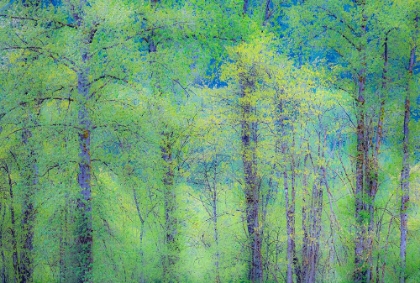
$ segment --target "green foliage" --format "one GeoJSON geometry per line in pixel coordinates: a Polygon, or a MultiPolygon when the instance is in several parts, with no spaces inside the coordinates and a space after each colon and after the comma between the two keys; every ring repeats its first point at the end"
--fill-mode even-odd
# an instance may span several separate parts
{"type": "MultiPolygon", "coordinates": [[[[90,156],[93,253],[92,282],[247,282],[251,256],[246,221],[247,201],[242,159],[252,159],[241,149],[241,122],[257,123],[256,164],[258,171],[260,224],[264,282],[280,282],[287,276],[287,217],[293,216],[297,261],[302,268],[305,229],[314,229],[310,221],[317,210],[322,209],[319,239],[309,237],[309,242],[320,242],[316,275],[319,282],[352,282],[356,231],[355,204],[356,105],[358,77],[362,71],[366,76],[364,113],[371,144],[376,142],[382,100],[384,105],[383,140],[377,157],[379,188],[374,200],[364,197],[374,208],[373,256],[374,278],[384,282],[396,282],[400,265],[399,258],[401,181],[404,96],[409,88],[413,118],[410,122],[410,152],[418,151],[418,71],[411,76],[406,70],[411,49],[419,44],[419,32],[414,20],[419,12],[418,1],[367,1],[364,5],[349,1],[269,1],[269,18],[265,20],[266,6],[250,1],[248,14],[243,14],[243,1],[133,1],[129,0],[91,1],[69,0],[56,5],[37,5],[22,1],[0,1],[0,249],[0,276],[6,283],[21,279],[22,256],[27,252],[33,264],[33,282],[77,282],[77,273],[87,264],[79,261],[81,246],[78,242],[81,218],[77,204],[82,192],[78,180],[81,158],[80,136],[85,134],[80,113],[87,109],[91,141],[90,156]],[[322,189],[321,203],[314,205],[316,185],[322,189]],[[80,90],[82,74],[87,78],[88,95],[80,90]],[[254,111],[244,118],[242,108],[249,105],[254,111]],[[384,67],[384,44],[388,46],[388,65],[384,67]],[[24,245],[33,232],[33,249],[24,245]],[[171,256],[177,259],[173,265],[164,269],[171,256]],[[364,33],[360,28],[365,20],[368,27],[364,33]],[[284,190],[284,181],[289,182],[289,191],[284,190]],[[294,215],[286,215],[292,205],[294,215]]],[[[410,201],[408,211],[407,282],[417,282],[419,262],[416,252],[420,237],[420,223],[417,218],[420,206],[418,153],[411,154],[410,201]]],[[[371,215],[363,211],[364,224],[369,222],[371,215]]]]}

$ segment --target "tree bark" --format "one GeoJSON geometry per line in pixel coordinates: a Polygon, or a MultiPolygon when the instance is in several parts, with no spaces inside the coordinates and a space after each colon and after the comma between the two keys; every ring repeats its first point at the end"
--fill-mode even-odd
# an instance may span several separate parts
{"type": "MultiPolygon", "coordinates": [[[[323,186],[325,186],[325,177],[326,175],[324,166],[312,164],[314,168],[314,172],[316,175],[312,189],[311,203],[311,207],[309,215],[309,219],[310,223],[309,228],[310,228],[309,233],[310,241],[309,239],[308,256],[309,262],[308,266],[306,282],[309,283],[316,283],[316,274],[318,266],[320,255],[320,239],[322,227],[323,196],[323,186]]],[[[318,161],[323,163],[325,158],[324,153],[324,149],[325,143],[321,139],[321,129],[318,132],[318,150],[317,148],[318,156],[318,161]]],[[[322,124],[319,125],[322,129],[322,124]]]]}
{"type": "Polygon", "coordinates": [[[357,145],[356,168],[356,191],[355,189],[356,207],[355,215],[356,221],[356,230],[355,253],[355,263],[354,280],[358,283],[366,282],[366,267],[365,240],[367,231],[365,225],[365,201],[364,186],[365,148],[364,102],[363,91],[364,78],[362,75],[359,79],[360,88],[359,91],[360,94],[357,102],[358,106],[357,115],[357,145]]]}
{"type": "MultiPolygon", "coordinates": [[[[302,283],[307,283],[307,278],[309,262],[308,250],[309,242],[309,237],[307,223],[307,201],[306,197],[308,194],[308,178],[307,161],[310,155],[306,154],[304,158],[303,169],[303,184],[302,199],[303,203],[302,204],[302,229],[303,233],[302,246],[302,269],[301,273],[302,283]]],[[[308,147],[309,149],[309,144],[308,147]]]]}
{"type": "Polygon", "coordinates": [[[355,283],[360,283],[367,282],[368,268],[367,262],[368,256],[368,252],[366,248],[367,240],[367,213],[366,201],[368,197],[365,190],[366,184],[364,183],[366,170],[366,153],[368,150],[366,143],[365,107],[365,94],[366,72],[366,47],[363,37],[366,33],[366,29],[367,19],[364,13],[364,1],[358,4],[362,10],[361,34],[360,39],[362,41],[359,48],[361,68],[358,73],[357,82],[357,96],[356,103],[357,125],[356,174],[356,182],[355,197],[356,201],[355,208],[356,230],[355,249],[355,267],[353,277],[355,283]]]}
{"type": "Polygon", "coordinates": [[[4,243],[3,236],[4,230],[3,226],[5,221],[6,209],[6,207],[3,208],[4,204],[0,203],[0,212],[2,212],[2,218],[0,229],[0,245],[1,263],[1,271],[0,278],[2,283],[6,283],[7,281],[6,264],[6,260],[4,250],[4,243]]]}
{"type": "MultiPolygon", "coordinates": [[[[29,165],[27,169],[23,171],[24,192],[22,210],[22,218],[21,222],[22,228],[22,240],[23,238],[22,248],[20,254],[20,282],[24,283],[33,281],[33,243],[35,219],[35,212],[33,200],[33,197],[37,190],[38,182],[38,167],[36,158],[36,154],[33,148],[32,141],[28,140],[32,137],[32,133],[28,129],[24,129],[22,135],[22,141],[25,148],[29,149],[28,159],[26,161],[29,165]]],[[[29,123],[34,122],[33,119],[28,119],[29,123]]]]}
{"type": "Polygon", "coordinates": [[[268,21],[269,21],[270,18],[272,13],[270,6],[271,6],[271,0],[266,0],[265,7],[264,18],[263,22],[263,26],[266,26],[268,21]]]}
{"type": "Polygon", "coordinates": [[[59,265],[59,281],[60,283],[64,283],[68,281],[67,276],[68,270],[67,272],[68,267],[67,265],[68,263],[66,259],[68,245],[66,240],[68,232],[67,228],[69,223],[68,222],[68,213],[69,205],[68,194],[66,194],[65,197],[65,202],[64,207],[62,210],[62,216],[60,226],[60,231],[59,248],[60,252],[59,265]]]}
{"type": "MultiPolygon", "coordinates": [[[[296,206],[296,165],[295,158],[293,155],[291,158],[291,192],[290,207],[291,223],[292,241],[291,246],[292,244],[292,250],[293,264],[294,270],[296,277],[296,282],[299,283],[301,282],[301,268],[298,259],[296,251],[296,238],[295,240],[296,231],[295,233],[296,227],[296,220],[295,216],[296,206]]],[[[294,147],[296,146],[295,141],[293,136],[293,141],[292,146],[294,147]]]]}
{"type": "Polygon", "coordinates": [[[22,225],[23,245],[20,254],[20,274],[21,272],[20,282],[33,282],[33,240],[34,234],[35,214],[33,200],[33,193],[35,192],[38,181],[37,177],[37,173],[38,169],[36,164],[32,164],[32,169],[34,176],[29,180],[32,185],[28,186],[25,193],[22,214],[22,225]]]}
{"type": "Polygon", "coordinates": [[[244,0],[243,7],[243,11],[242,11],[244,16],[248,13],[249,1],[250,0],[244,0]]]}
{"type": "Polygon", "coordinates": [[[286,282],[289,283],[293,283],[293,233],[292,214],[289,196],[288,175],[286,170],[283,172],[284,184],[285,203],[286,209],[286,216],[287,238],[287,265],[286,282]]]}
{"type": "Polygon", "coordinates": [[[141,213],[140,206],[138,199],[136,188],[133,188],[133,196],[136,208],[138,219],[139,217],[140,225],[140,233],[139,237],[140,251],[140,271],[139,282],[141,283],[145,283],[144,261],[143,242],[144,233],[145,227],[145,220],[142,215],[141,213]]]}
{"type": "MultiPolygon", "coordinates": [[[[401,175],[401,196],[400,219],[400,270],[399,279],[400,283],[404,283],[405,281],[406,258],[407,238],[407,224],[408,218],[407,211],[409,200],[409,188],[410,164],[409,160],[410,154],[409,130],[410,114],[410,97],[412,86],[411,87],[412,81],[413,71],[415,63],[416,46],[413,46],[410,52],[410,56],[408,70],[408,80],[404,105],[403,141],[403,157],[401,175]]],[[[418,20],[418,16],[415,17],[415,27],[417,30],[418,20]]]]}
{"type": "MultiPolygon", "coordinates": [[[[372,151],[370,158],[367,151],[366,154],[366,161],[367,165],[365,174],[366,176],[366,184],[368,192],[367,195],[368,196],[367,203],[369,217],[367,237],[366,248],[368,255],[367,262],[369,266],[367,272],[367,281],[370,282],[373,280],[373,241],[375,233],[374,231],[375,227],[375,218],[374,201],[378,190],[379,178],[379,161],[378,161],[380,149],[382,141],[383,131],[383,126],[385,107],[385,95],[387,91],[387,85],[388,77],[387,79],[388,65],[388,36],[391,30],[388,30],[384,42],[384,47],[383,58],[384,62],[382,74],[382,84],[380,92],[380,105],[375,140],[375,144],[368,134],[366,138],[366,151],[370,148],[372,151]],[[371,145],[368,145],[369,141],[371,145]]],[[[370,133],[370,130],[366,131],[370,133]]]]}
{"type": "Polygon", "coordinates": [[[10,200],[10,206],[9,206],[11,222],[10,232],[11,236],[12,255],[13,273],[13,282],[18,282],[18,281],[20,277],[20,267],[19,263],[17,239],[16,224],[15,212],[14,203],[15,202],[13,188],[13,183],[10,169],[6,163],[3,167],[7,175],[8,185],[10,200]]]}
{"type": "Polygon", "coordinates": [[[77,240],[76,238],[78,267],[76,278],[78,282],[93,282],[92,273],[93,255],[92,251],[93,245],[93,233],[91,192],[91,172],[92,168],[91,159],[91,139],[92,123],[88,107],[90,96],[89,78],[90,72],[90,55],[89,48],[93,38],[95,30],[89,29],[86,25],[84,17],[84,9],[87,4],[85,0],[80,0],[80,9],[76,17],[78,28],[83,34],[83,38],[81,43],[79,52],[81,59],[81,64],[77,73],[78,85],[78,93],[80,97],[80,101],[78,115],[79,131],[78,135],[79,139],[79,161],[78,184],[80,189],[80,193],[77,199],[77,240]]]}
{"type": "MultiPolygon", "coordinates": [[[[219,241],[218,218],[218,194],[216,182],[217,174],[217,166],[215,165],[213,167],[213,183],[212,187],[208,181],[208,186],[211,192],[212,196],[211,195],[212,203],[212,209],[213,231],[213,235],[216,247],[215,258],[215,270],[216,274],[215,277],[215,281],[216,283],[220,283],[221,282],[220,275],[220,260],[219,241]]],[[[216,164],[217,164],[217,159],[215,163],[216,164]]],[[[217,154],[216,157],[217,158],[217,154]]]]}
{"type": "Polygon", "coordinates": [[[176,195],[174,191],[174,172],[171,139],[174,133],[170,132],[171,133],[163,133],[162,136],[164,137],[163,144],[161,147],[161,153],[164,164],[165,171],[163,179],[164,191],[165,231],[166,235],[165,242],[167,249],[167,253],[164,258],[163,275],[163,282],[177,282],[179,281],[177,277],[176,266],[179,259],[179,248],[177,236],[177,232],[178,221],[175,214],[176,210],[176,195]]]}
{"type": "Polygon", "coordinates": [[[241,126],[242,158],[245,182],[246,208],[247,228],[250,240],[251,250],[251,259],[248,278],[252,282],[262,282],[263,278],[262,258],[261,249],[261,234],[259,220],[259,204],[260,186],[257,171],[257,141],[258,123],[255,116],[256,112],[256,107],[249,102],[249,97],[254,86],[254,82],[248,78],[242,78],[241,83],[241,97],[242,101],[241,108],[242,115],[241,126]]]}

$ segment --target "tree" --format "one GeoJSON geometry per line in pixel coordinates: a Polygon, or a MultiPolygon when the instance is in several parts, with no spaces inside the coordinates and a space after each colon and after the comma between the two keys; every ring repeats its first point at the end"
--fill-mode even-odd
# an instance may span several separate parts
{"type": "Polygon", "coordinates": [[[415,10],[414,13],[409,13],[409,19],[414,18],[414,27],[412,33],[412,40],[410,53],[408,67],[407,66],[408,74],[406,92],[404,103],[403,141],[403,157],[401,175],[401,197],[400,220],[400,264],[401,271],[399,277],[400,283],[404,283],[406,279],[405,268],[406,270],[406,258],[407,236],[407,212],[409,200],[409,192],[410,162],[409,158],[410,154],[410,131],[409,127],[410,119],[410,103],[412,95],[411,93],[414,87],[413,84],[413,70],[415,63],[415,59],[417,47],[418,35],[418,24],[419,18],[418,11],[415,10]]]}

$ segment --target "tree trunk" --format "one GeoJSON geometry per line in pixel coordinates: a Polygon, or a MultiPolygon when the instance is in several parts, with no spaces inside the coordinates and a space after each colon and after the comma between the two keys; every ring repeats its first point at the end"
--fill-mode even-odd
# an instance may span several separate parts
{"type": "MultiPolygon", "coordinates": [[[[93,243],[91,191],[91,157],[90,153],[91,143],[91,126],[88,111],[86,105],[80,105],[81,109],[79,111],[79,125],[82,129],[79,135],[79,159],[80,157],[79,165],[78,182],[80,189],[80,194],[77,200],[78,219],[77,236],[79,273],[78,274],[78,280],[81,282],[91,282],[92,280],[91,274],[93,261],[92,248],[93,243]]],[[[87,74],[83,72],[79,74],[79,91],[87,92],[87,74]]]]}
{"type": "Polygon", "coordinates": [[[357,115],[357,144],[356,167],[356,188],[355,192],[356,204],[355,219],[356,217],[356,230],[355,253],[355,261],[354,282],[359,283],[366,282],[366,255],[365,244],[367,231],[366,230],[365,220],[366,216],[364,215],[365,209],[364,179],[365,155],[365,140],[364,107],[364,99],[363,95],[364,85],[364,78],[362,75],[359,79],[359,95],[357,103],[358,104],[357,115]]]}
{"type": "Polygon", "coordinates": [[[34,230],[35,214],[33,202],[33,193],[35,192],[38,181],[37,177],[38,171],[36,163],[32,164],[32,170],[34,175],[29,181],[33,184],[25,188],[27,190],[25,193],[22,214],[22,226],[23,244],[20,255],[20,271],[21,273],[20,282],[33,282],[33,242],[34,230]]]}
{"type": "MultiPolygon", "coordinates": [[[[208,184],[209,188],[212,194],[211,198],[212,200],[212,211],[213,231],[213,235],[216,247],[215,258],[215,281],[216,283],[220,283],[221,282],[220,275],[220,260],[219,241],[218,218],[218,195],[216,182],[217,174],[217,166],[215,165],[213,167],[213,185],[212,187],[208,181],[208,184]]],[[[217,164],[217,159],[215,163],[216,164],[217,164]]]]}
{"type": "Polygon", "coordinates": [[[319,242],[321,234],[321,225],[323,205],[323,191],[322,187],[323,183],[322,179],[322,168],[318,167],[315,171],[318,175],[319,174],[314,182],[312,189],[311,202],[311,207],[309,215],[309,237],[307,251],[307,255],[308,263],[306,273],[305,271],[306,276],[305,283],[316,283],[316,275],[317,267],[319,259],[319,242]]]}
{"type": "Polygon", "coordinates": [[[92,168],[91,159],[91,138],[92,124],[88,108],[88,104],[90,97],[89,79],[90,71],[89,63],[90,58],[89,47],[94,35],[94,30],[90,30],[85,26],[83,10],[86,4],[85,0],[80,0],[80,10],[77,16],[79,31],[86,33],[81,43],[80,48],[81,65],[77,74],[78,82],[78,92],[80,96],[80,100],[78,116],[79,128],[79,161],[78,184],[80,188],[80,193],[77,199],[77,237],[76,241],[77,249],[78,271],[76,276],[78,282],[93,282],[92,274],[93,254],[92,255],[93,239],[91,189],[91,172],[92,168]]]}
{"type": "Polygon", "coordinates": [[[7,175],[8,181],[8,185],[10,200],[10,211],[11,225],[10,229],[11,239],[12,253],[13,275],[13,282],[17,282],[19,280],[20,276],[20,268],[18,254],[17,236],[16,229],[16,223],[14,205],[14,201],[13,182],[11,176],[10,168],[6,165],[4,165],[3,169],[5,170],[7,175]]]}
{"type": "Polygon", "coordinates": [[[243,78],[241,82],[241,99],[243,99],[241,107],[242,116],[241,125],[242,158],[245,182],[246,206],[247,228],[249,236],[251,249],[251,259],[248,278],[252,282],[262,282],[263,278],[262,258],[261,249],[261,234],[259,222],[259,204],[260,186],[257,173],[257,139],[258,123],[255,116],[257,108],[248,101],[250,93],[253,89],[253,82],[243,78]]]}
{"type": "Polygon", "coordinates": [[[286,170],[283,172],[284,184],[285,203],[286,209],[286,215],[287,237],[287,265],[286,282],[289,283],[293,283],[293,233],[292,228],[293,230],[291,210],[289,196],[288,175],[286,170]]]}
{"type": "MultiPolygon", "coordinates": [[[[306,273],[307,278],[306,279],[307,283],[316,283],[316,275],[320,254],[320,250],[319,246],[321,234],[322,226],[323,196],[323,186],[325,186],[324,180],[324,176],[326,176],[325,169],[323,166],[312,164],[314,168],[314,172],[316,175],[312,189],[311,202],[311,206],[309,216],[309,238],[308,253],[307,251],[309,261],[308,266],[306,273]]],[[[324,143],[321,139],[321,130],[318,130],[318,161],[323,162],[324,156],[324,148],[323,150],[324,143]]],[[[322,128],[321,123],[320,126],[322,128]]]]}
{"type": "Polygon", "coordinates": [[[271,10],[270,5],[271,7],[271,0],[266,0],[265,7],[264,17],[263,26],[267,26],[266,25],[270,18],[272,13],[271,10]]]}
{"type": "MultiPolygon", "coordinates": [[[[291,242],[292,248],[292,253],[294,270],[296,277],[296,282],[299,283],[301,282],[301,270],[300,266],[296,252],[296,243],[295,239],[296,231],[295,233],[296,227],[295,213],[296,207],[296,189],[295,185],[296,181],[296,170],[295,157],[291,156],[291,191],[290,208],[292,235],[292,244],[291,242]]],[[[296,146],[294,138],[293,137],[293,142],[292,146],[294,147],[296,146]]]]}
{"type": "MultiPolygon", "coordinates": [[[[374,145],[373,140],[367,133],[366,142],[366,156],[365,156],[367,165],[365,170],[367,191],[367,203],[369,219],[367,237],[366,241],[367,261],[368,266],[367,273],[367,282],[371,282],[373,279],[373,250],[375,222],[375,218],[374,201],[378,190],[379,178],[379,161],[378,161],[383,132],[385,98],[384,96],[387,91],[388,53],[388,35],[390,31],[388,31],[385,36],[383,57],[384,61],[382,76],[382,84],[380,96],[381,96],[378,120],[374,145]],[[367,152],[369,148],[373,150],[370,158],[367,152]],[[369,141],[371,145],[368,145],[369,141]]],[[[370,130],[366,131],[370,133],[370,130]]]]}
{"type": "MultiPolygon", "coordinates": [[[[33,135],[28,129],[24,129],[22,135],[22,141],[25,148],[29,148],[30,153],[26,162],[31,165],[27,169],[23,171],[24,187],[24,193],[22,209],[22,218],[21,222],[22,226],[22,234],[23,242],[20,254],[20,271],[21,273],[20,282],[33,282],[33,242],[35,219],[35,213],[33,199],[34,194],[37,190],[38,180],[38,169],[36,157],[31,143],[33,142],[28,139],[33,135]]],[[[29,119],[29,123],[31,123],[33,119],[29,119]]]]}
{"type": "Polygon", "coordinates": [[[248,12],[249,4],[249,0],[244,0],[243,7],[243,12],[242,10],[244,17],[248,12]]]}
{"type": "Polygon", "coordinates": [[[141,283],[145,283],[144,261],[143,243],[145,220],[142,216],[138,199],[136,188],[133,188],[133,196],[136,208],[137,213],[140,223],[140,233],[139,237],[140,251],[140,271],[139,282],[141,283]]]}
{"type": "Polygon", "coordinates": [[[164,258],[163,273],[163,282],[177,282],[179,281],[177,277],[176,266],[179,259],[179,249],[177,235],[177,230],[178,222],[175,215],[176,211],[176,195],[174,191],[174,172],[172,154],[172,149],[171,138],[174,133],[163,133],[164,143],[161,148],[162,159],[164,163],[165,171],[163,179],[164,191],[165,230],[166,236],[165,241],[167,250],[167,254],[164,258]]]}
{"type": "MultiPolygon", "coordinates": [[[[368,257],[367,244],[367,227],[366,223],[368,210],[367,212],[366,200],[369,198],[365,190],[366,184],[364,183],[366,170],[366,153],[368,150],[366,143],[365,107],[365,99],[366,67],[366,47],[364,42],[361,42],[359,49],[361,65],[361,68],[358,73],[357,84],[357,98],[356,103],[357,125],[357,149],[356,158],[356,182],[355,197],[356,201],[355,208],[356,230],[355,249],[355,267],[353,276],[355,283],[362,283],[367,282],[368,268],[367,261],[368,257]]],[[[363,37],[366,33],[366,27],[367,19],[364,13],[364,0],[359,4],[362,10],[362,14],[361,33],[360,40],[364,41],[363,37]]]]}
{"type": "Polygon", "coordinates": [[[302,246],[302,271],[301,273],[302,283],[307,283],[307,278],[309,262],[308,250],[309,242],[309,236],[307,226],[307,201],[306,197],[308,194],[308,178],[307,161],[310,155],[306,154],[304,159],[303,168],[303,176],[302,207],[302,229],[303,233],[302,246]]]}
{"type": "MultiPolygon", "coordinates": [[[[415,62],[416,45],[411,49],[408,70],[408,81],[404,106],[403,140],[403,157],[401,175],[401,196],[400,219],[400,270],[399,279],[400,283],[404,283],[405,281],[406,258],[407,236],[407,224],[408,218],[407,211],[409,200],[409,184],[410,168],[409,157],[410,155],[409,142],[410,102],[410,92],[413,87],[411,86],[412,82],[413,70],[415,62]]],[[[415,20],[417,29],[418,15],[415,20]]]]}
{"type": "Polygon", "coordinates": [[[64,207],[62,210],[62,216],[60,226],[60,230],[59,248],[60,252],[59,265],[59,281],[60,283],[64,283],[68,281],[67,275],[68,273],[68,265],[67,256],[66,258],[68,248],[68,244],[66,240],[67,238],[68,230],[67,228],[69,224],[68,219],[69,201],[69,197],[67,193],[65,196],[65,202],[64,207]]]}
{"type": "Polygon", "coordinates": [[[0,278],[2,283],[6,283],[8,278],[6,272],[6,260],[4,250],[4,243],[3,236],[4,230],[3,226],[5,221],[6,209],[6,207],[1,203],[0,204],[0,212],[2,212],[1,224],[0,229],[0,244],[1,264],[1,271],[0,278]],[[4,210],[3,207],[3,205],[4,206],[4,210]]]}

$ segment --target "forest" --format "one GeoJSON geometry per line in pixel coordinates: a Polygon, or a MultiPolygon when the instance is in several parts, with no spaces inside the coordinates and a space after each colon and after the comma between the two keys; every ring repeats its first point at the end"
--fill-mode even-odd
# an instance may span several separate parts
{"type": "Polygon", "coordinates": [[[0,0],[0,283],[51,282],[223,283],[228,282],[314,283],[318,282],[393,283],[417,283],[420,278],[420,0],[23,0],[0,0]]]}

